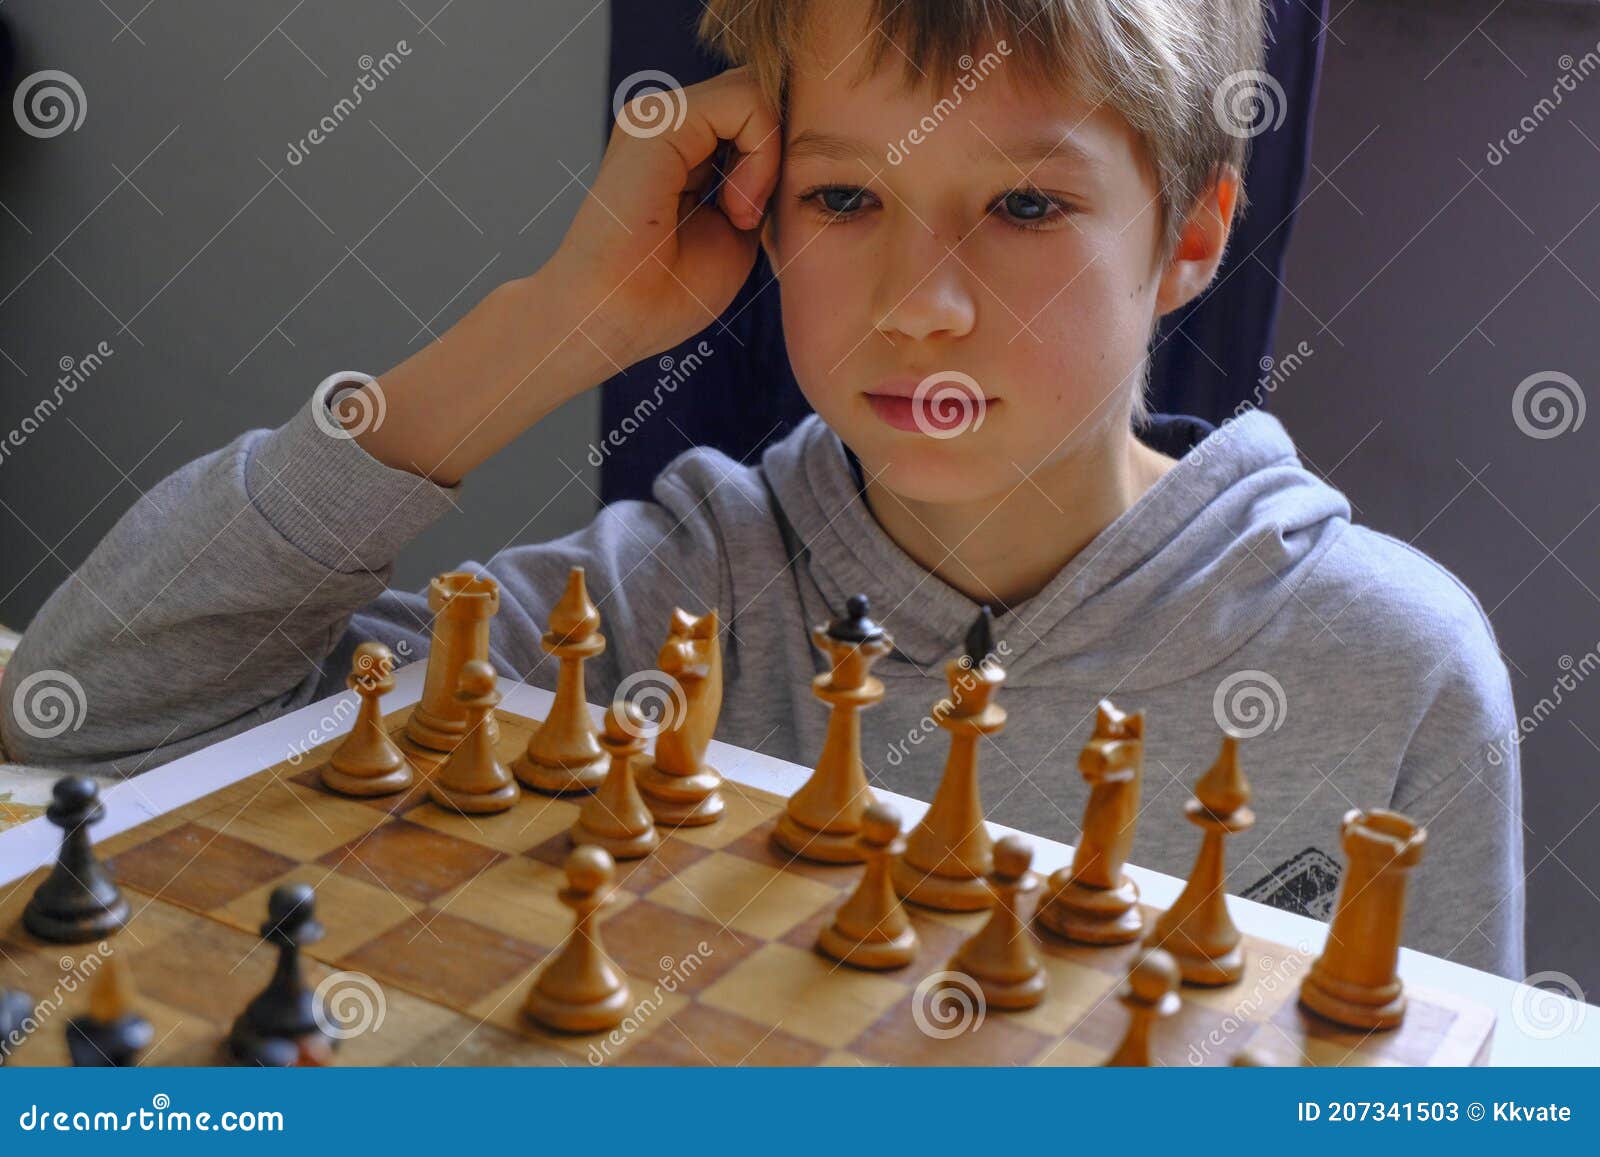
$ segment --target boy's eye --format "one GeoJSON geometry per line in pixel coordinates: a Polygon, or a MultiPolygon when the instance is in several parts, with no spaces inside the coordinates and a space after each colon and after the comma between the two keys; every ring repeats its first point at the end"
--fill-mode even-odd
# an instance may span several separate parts
{"type": "Polygon", "coordinates": [[[995,207],[1001,211],[1013,222],[1020,225],[1031,226],[1046,222],[1059,213],[1064,212],[1066,208],[1057,199],[1037,190],[1021,189],[1009,192],[1000,199],[995,207]]]}
{"type": "Polygon", "coordinates": [[[847,186],[824,186],[809,191],[800,197],[801,202],[812,202],[819,206],[823,212],[830,216],[848,216],[861,209],[868,194],[864,188],[847,186]]]}

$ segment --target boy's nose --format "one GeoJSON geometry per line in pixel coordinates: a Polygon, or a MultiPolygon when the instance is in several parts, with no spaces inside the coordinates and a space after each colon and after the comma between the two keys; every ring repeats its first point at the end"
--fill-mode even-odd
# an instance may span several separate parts
{"type": "Polygon", "coordinates": [[[940,337],[961,337],[971,332],[976,320],[976,302],[968,282],[969,276],[957,258],[939,238],[925,235],[892,255],[889,265],[878,281],[875,307],[878,331],[893,340],[897,336],[919,341],[940,337]]]}

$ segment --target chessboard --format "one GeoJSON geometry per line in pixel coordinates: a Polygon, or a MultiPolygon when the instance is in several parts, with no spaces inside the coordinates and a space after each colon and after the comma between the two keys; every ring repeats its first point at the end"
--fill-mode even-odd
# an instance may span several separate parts
{"type": "MultiPolygon", "coordinates": [[[[469,816],[434,805],[421,784],[400,795],[355,800],[322,788],[319,776],[334,740],[96,844],[133,911],[128,924],[105,944],[49,945],[28,934],[20,917],[44,870],[11,885],[0,903],[0,962],[6,984],[38,999],[40,1026],[8,1059],[19,1066],[67,1064],[63,1023],[83,1009],[96,962],[118,953],[136,988],[135,1006],[154,1026],[142,1065],[224,1065],[229,1024],[271,976],[277,952],[258,935],[271,892],[288,882],[311,885],[325,936],[303,950],[306,980],[325,992],[340,1026],[340,1065],[1082,1065],[1103,1063],[1126,1031],[1129,1013],[1117,996],[1140,947],[1078,945],[1038,933],[1049,988],[1041,1004],[1020,1013],[985,1007],[977,992],[933,983],[985,914],[940,912],[908,904],[921,947],[909,967],[880,973],[848,968],[814,950],[817,935],[860,878],[861,868],[793,860],[771,838],[785,801],[728,778],[725,813],[712,825],[672,829],[648,857],[616,862],[617,891],[601,926],[605,948],[629,980],[631,1009],[614,1030],[573,1036],[545,1030],[522,1012],[529,986],[573,930],[573,912],[558,899],[579,801],[524,791],[509,811],[469,816]]],[[[1223,987],[1182,986],[1180,1010],[1152,1031],[1153,1062],[1172,1066],[1232,1064],[1247,1050],[1252,1063],[1275,1065],[1465,1065],[1485,1062],[1494,1013],[1460,998],[1408,985],[1408,1010],[1398,1029],[1370,1032],[1347,1030],[1302,1009],[1295,998],[1314,953],[1245,936],[1244,978],[1223,987]]],[[[525,750],[537,721],[501,709],[496,752],[508,763],[525,750]]],[[[411,709],[383,715],[384,729],[398,738],[411,709]]]]}

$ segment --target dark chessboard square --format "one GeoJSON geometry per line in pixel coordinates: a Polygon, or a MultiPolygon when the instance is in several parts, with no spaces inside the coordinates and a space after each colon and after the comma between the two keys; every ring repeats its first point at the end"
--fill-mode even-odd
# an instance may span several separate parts
{"type": "Polygon", "coordinates": [[[862,870],[862,865],[817,863],[794,855],[774,843],[771,835],[776,823],[776,818],[757,826],[724,847],[723,851],[740,856],[782,871],[799,875],[841,889],[841,899],[853,888],[862,870]]]}
{"type": "MultiPolygon", "coordinates": [[[[637,895],[644,894],[710,854],[710,849],[667,835],[653,853],[638,859],[617,861],[615,879],[617,885],[637,895]]],[[[523,853],[550,866],[561,868],[574,847],[568,832],[562,831],[523,853]]]]}
{"type": "MultiPolygon", "coordinates": [[[[720,978],[761,945],[757,938],[720,927],[716,922],[670,910],[641,898],[605,920],[603,934],[609,954],[634,981],[636,989],[647,982],[660,986],[663,992],[694,994],[720,978]]],[[[635,995],[651,995],[653,989],[647,988],[635,995]]]]}
{"type": "Polygon", "coordinates": [[[417,914],[347,955],[339,962],[342,967],[355,969],[461,1011],[535,966],[547,956],[547,950],[445,912],[429,910],[417,914]]]}
{"type": "Polygon", "coordinates": [[[399,895],[426,902],[433,901],[504,858],[501,852],[423,827],[404,819],[393,819],[358,839],[324,854],[317,862],[368,883],[389,889],[399,895]]]}
{"type": "Polygon", "coordinates": [[[779,1029],[760,1025],[736,1014],[695,1003],[674,1014],[668,1024],[659,1027],[621,1055],[622,1064],[653,1066],[816,1066],[826,1057],[826,1049],[779,1029]]]}
{"type": "Polygon", "coordinates": [[[898,1066],[1024,1066],[1041,1057],[1053,1043],[1051,1037],[1012,1021],[1004,1011],[986,1009],[981,1020],[946,1020],[928,1007],[929,995],[913,991],[887,1011],[849,1046],[849,1051],[865,1059],[898,1066]],[[919,1002],[927,1029],[919,1025],[919,1017],[913,1013],[919,1002]],[[962,1024],[969,1025],[963,1031],[954,1031],[962,1024]]]}
{"type": "Polygon", "coordinates": [[[194,910],[207,911],[223,905],[297,867],[297,861],[216,830],[188,822],[112,858],[107,865],[116,880],[121,884],[194,910]]]}

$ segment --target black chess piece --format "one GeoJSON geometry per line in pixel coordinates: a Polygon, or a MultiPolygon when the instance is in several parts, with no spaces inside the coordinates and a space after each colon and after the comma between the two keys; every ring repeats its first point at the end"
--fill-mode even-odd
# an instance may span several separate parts
{"type": "Polygon", "coordinates": [[[976,667],[992,656],[995,645],[993,635],[993,611],[986,603],[969,629],[964,642],[964,650],[969,666],[976,667]]]}
{"type": "Polygon", "coordinates": [[[33,1019],[36,1005],[32,998],[19,990],[0,988],[0,1065],[4,1065],[11,1054],[26,1038],[29,1032],[28,1022],[33,1019]]]}
{"type": "Polygon", "coordinates": [[[56,781],[45,817],[65,832],[58,862],[30,900],[22,915],[25,928],[40,939],[54,942],[75,943],[104,939],[124,926],[129,916],[129,907],[107,870],[94,856],[86,829],[105,815],[96,782],[86,776],[69,776],[56,781]]]}
{"type": "Polygon", "coordinates": [[[108,959],[96,978],[88,1013],[70,1020],[65,1034],[73,1067],[132,1067],[137,1061],[138,1056],[154,1039],[152,1024],[134,1009],[132,986],[121,957],[114,955],[108,959]]]}
{"type": "Polygon", "coordinates": [[[827,629],[829,637],[843,642],[862,643],[880,638],[884,633],[883,628],[869,617],[869,599],[863,594],[848,596],[844,615],[831,621],[827,629]]]}
{"type": "Polygon", "coordinates": [[[333,1024],[325,1009],[319,1008],[320,999],[304,982],[300,962],[300,949],[321,939],[324,931],[314,914],[315,896],[309,884],[286,884],[275,889],[270,896],[268,918],[260,927],[262,937],[279,948],[279,958],[271,981],[237,1018],[228,1039],[232,1055],[242,1063],[276,1067],[325,1061],[337,1043],[324,1026],[333,1024]]]}

